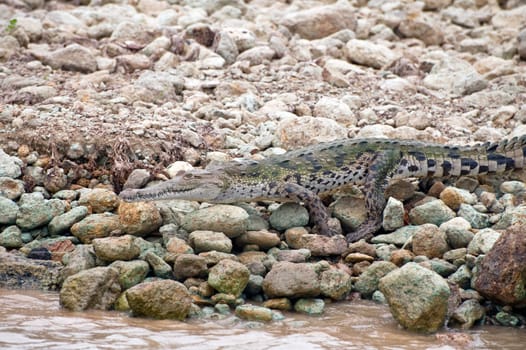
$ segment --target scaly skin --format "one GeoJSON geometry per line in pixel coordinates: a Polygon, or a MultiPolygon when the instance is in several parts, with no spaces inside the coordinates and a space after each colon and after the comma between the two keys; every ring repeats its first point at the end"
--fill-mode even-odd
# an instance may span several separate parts
{"type": "Polygon", "coordinates": [[[501,173],[511,169],[523,169],[526,152],[526,136],[496,143],[488,143],[471,146],[451,146],[403,140],[371,139],[346,139],[314,145],[257,161],[233,161],[210,167],[205,170],[197,169],[179,173],[174,178],[152,187],[138,190],[125,190],[119,195],[126,201],[181,199],[220,203],[267,200],[303,202],[308,209],[321,234],[334,235],[328,224],[329,216],[318,195],[348,184],[363,185],[368,219],[354,232],[347,234],[346,238],[350,242],[369,237],[377,231],[381,225],[382,214],[386,201],[383,193],[391,179],[459,176],[464,175],[471,176],[492,173],[501,173]]]}

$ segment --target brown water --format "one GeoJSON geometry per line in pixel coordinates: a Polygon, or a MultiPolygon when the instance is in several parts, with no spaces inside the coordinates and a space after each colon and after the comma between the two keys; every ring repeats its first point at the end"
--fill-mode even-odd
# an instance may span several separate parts
{"type": "Polygon", "coordinates": [[[329,304],[323,316],[317,317],[287,313],[285,320],[257,326],[250,322],[241,321],[232,316],[222,319],[190,320],[186,322],[133,318],[124,313],[95,311],[85,312],[70,312],[60,309],[57,294],[34,291],[0,290],[0,349],[142,349],[174,349],[195,350],[199,349],[272,350],[299,349],[303,350],[320,349],[436,349],[444,350],[455,349],[526,349],[526,330],[497,327],[480,327],[467,332],[445,331],[437,335],[419,335],[400,329],[392,318],[387,307],[364,301],[329,304]]]}

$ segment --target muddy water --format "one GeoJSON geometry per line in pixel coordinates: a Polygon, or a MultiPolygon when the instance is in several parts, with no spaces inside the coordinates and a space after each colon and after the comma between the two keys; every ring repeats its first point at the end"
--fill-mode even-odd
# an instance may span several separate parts
{"type": "Polygon", "coordinates": [[[288,313],[285,320],[257,327],[252,323],[238,320],[231,316],[222,319],[190,320],[186,322],[133,318],[124,313],[96,311],[77,313],[60,310],[57,294],[32,291],[0,290],[0,349],[142,349],[220,349],[251,350],[284,349],[438,349],[442,350],[471,348],[482,349],[526,349],[526,330],[495,327],[482,327],[466,332],[450,331],[435,335],[418,335],[400,329],[392,318],[387,308],[365,301],[330,304],[321,318],[288,313]]]}

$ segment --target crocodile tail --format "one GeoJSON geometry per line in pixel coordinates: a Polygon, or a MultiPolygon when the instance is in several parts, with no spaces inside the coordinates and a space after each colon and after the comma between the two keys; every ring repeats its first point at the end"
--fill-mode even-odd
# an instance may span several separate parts
{"type": "Polygon", "coordinates": [[[510,170],[524,168],[525,164],[526,150],[526,135],[491,143],[484,144],[487,161],[487,171],[484,172],[485,169],[481,169],[480,173],[501,173],[510,170]]]}

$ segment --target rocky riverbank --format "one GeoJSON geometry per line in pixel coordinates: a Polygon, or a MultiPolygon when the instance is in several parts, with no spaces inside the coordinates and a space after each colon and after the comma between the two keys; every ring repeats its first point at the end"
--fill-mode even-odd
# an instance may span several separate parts
{"type": "MultiPolygon", "coordinates": [[[[524,182],[463,178],[425,184],[398,181],[389,188],[382,235],[348,245],[341,235],[330,238],[310,234],[308,213],[301,205],[268,203],[211,206],[193,202],[122,203],[116,195],[123,186],[139,187],[173,176],[180,170],[241,156],[256,159],[300,146],[345,137],[391,137],[443,142],[491,141],[526,134],[525,42],[526,6],[519,1],[262,1],[81,1],[77,3],[36,0],[10,0],[0,5],[0,85],[4,92],[0,97],[0,281],[2,287],[59,289],[63,306],[74,311],[89,308],[131,310],[134,314],[160,318],[215,317],[234,311],[238,317],[263,323],[283,317],[282,310],[322,314],[325,303],[363,297],[388,304],[399,323],[410,330],[435,331],[445,324],[467,328],[479,323],[524,327],[526,246],[524,182]]],[[[345,232],[355,229],[364,219],[363,197],[352,187],[326,199],[345,232]]]]}

